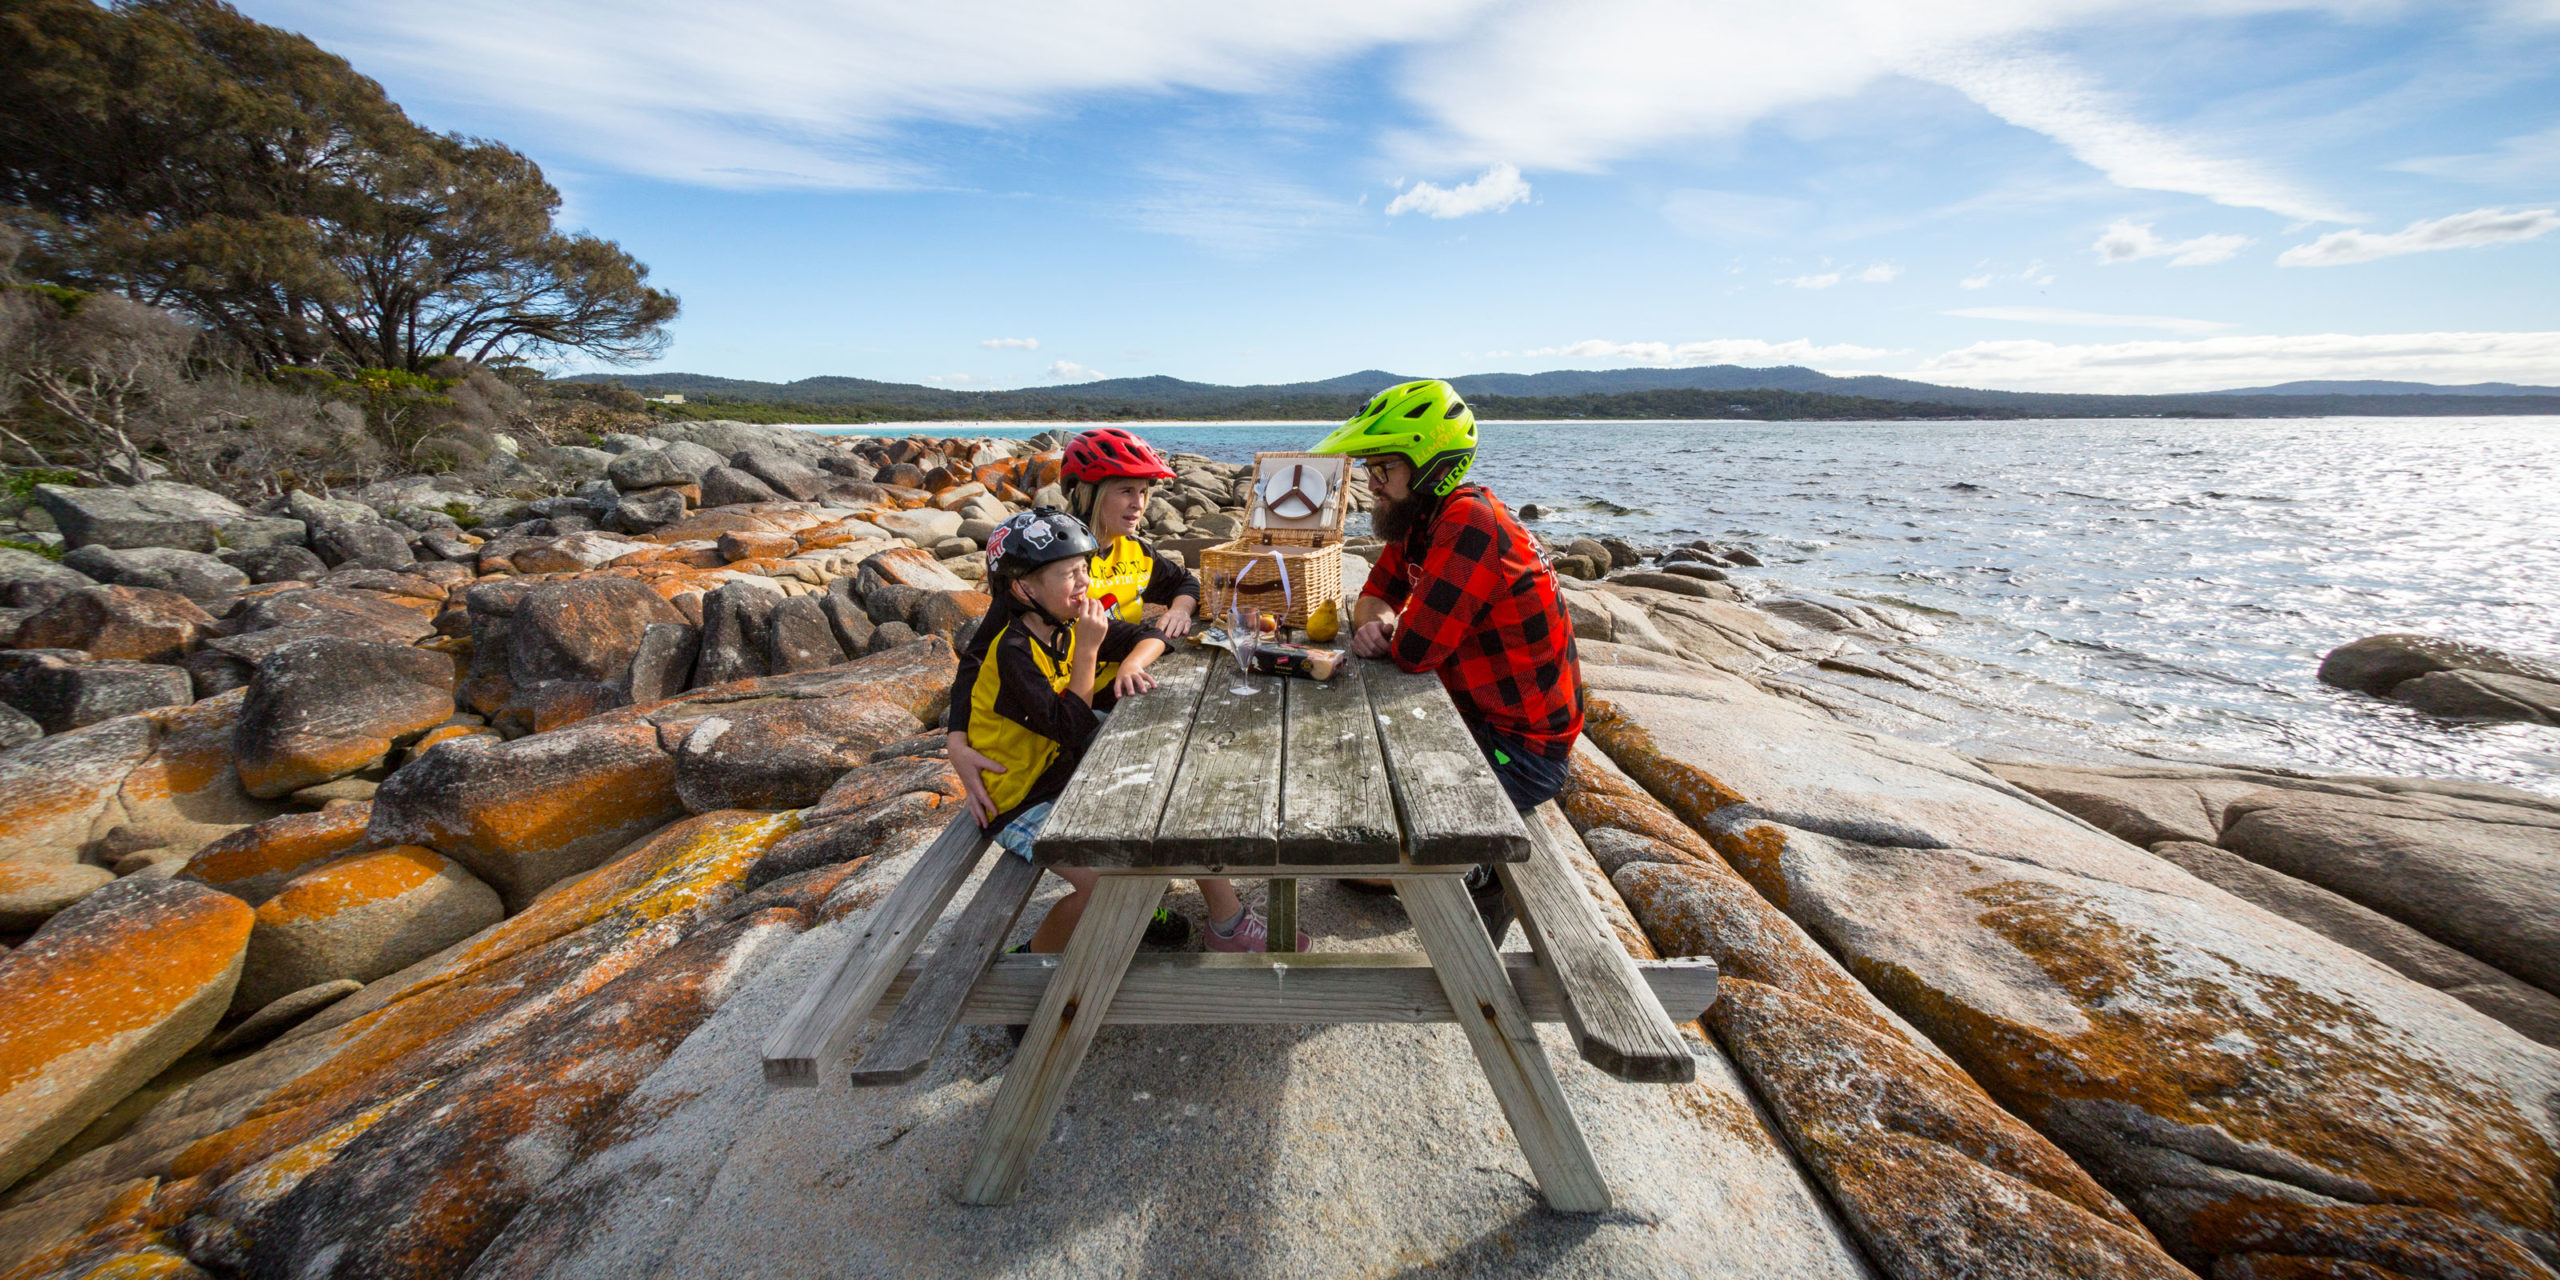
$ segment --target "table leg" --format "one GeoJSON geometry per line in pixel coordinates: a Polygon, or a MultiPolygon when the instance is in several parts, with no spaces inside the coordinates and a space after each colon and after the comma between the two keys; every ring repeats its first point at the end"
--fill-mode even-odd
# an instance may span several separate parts
{"type": "Polygon", "coordinates": [[[1067,1087],[1088,1048],[1169,880],[1158,875],[1101,876],[1003,1080],[977,1145],[961,1196],[966,1204],[997,1205],[1013,1201],[1034,1154],[1045,1139],[1067,1087]]]}
{"type": "Polygon", "coordinates": [[[1267,904],[1267,951],[1274,953],[1295,953],[1298,931],[1298,881],[1293,878],[1276,878],[1268,881],[1267,904]]]}
{"type": "Polygon", "coordinates": [[[1397,879],[1397,890],[1443,988],[1551,1208],[1570,1214],[1608,1211],[1613,1201],[1589,1148],[1561,1092],[1532,1025],[1493,948],[1464,885],[1454,876],[1428,876],[1397,879]]]}

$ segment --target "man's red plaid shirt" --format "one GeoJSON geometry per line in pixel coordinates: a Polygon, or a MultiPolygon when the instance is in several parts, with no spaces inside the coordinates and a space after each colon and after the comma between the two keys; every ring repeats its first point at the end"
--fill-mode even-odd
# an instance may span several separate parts
{"type": "Polygon", "coordinates": [[[1467,485],[1452,492],[1423,524],[1383,548],[1362,592],[1401,610],[1391,657],[1404,671],[1436,671],[1464,717],[1522,741],[1548,758],[1563,759],[1581,730],[1580,676],[1572,629],[1535,540],[1482,487],[1467,485]]]}

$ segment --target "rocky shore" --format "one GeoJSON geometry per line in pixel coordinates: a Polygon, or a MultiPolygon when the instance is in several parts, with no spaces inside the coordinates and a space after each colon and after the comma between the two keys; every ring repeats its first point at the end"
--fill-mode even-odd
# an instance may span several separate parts
{"type": "MultiPolygon", "coordinates": [[[[1749,547],[1555,544],[1588,680],[1587,729],[1561,810],[1581,839],[1583,880],[1634,953],[1714,957],[1725,976],[1690,1086],[1625,1086],[1551,1053],[1622,1207],[1594,1221],[1545,1214],[1455,1027],[1106,1030],[1021,1203],[968,1210],[950,1196],[1007,1054],[1003,1035],[977,1030],[909,1085],[768,1092],[756,1065],[762,1035],[956,810],[938,730],[955,650],[986,607],[976,549],[996,519],[1055,493],[1057,442],[830,437],[700,422],[545,453],[563,497],[492,496],[428,476],[248,508],[182,485],[31,489],[0,537],[64,552],[0,550],[0,1009],[0,1277],[1355,1274],[1898,1276],[2554,1277],[2560,1236],[2560,801],[2485,784],[1964,755],[1911,736],[1956,686],[1897,609],[1737,586],[1749,547]]],[[[1180,551],[1236,531],[1244,469],[1182,454],[1146,529],[1180,551]]],[[[1310,885],[1305,918],[1321,949],[1411,946],[1393,905],[1310,885]]],[[[2390,681],[2435,685],[2530,706],[2544,671],[2488,670],[2475,655],[2390,681]]]]}

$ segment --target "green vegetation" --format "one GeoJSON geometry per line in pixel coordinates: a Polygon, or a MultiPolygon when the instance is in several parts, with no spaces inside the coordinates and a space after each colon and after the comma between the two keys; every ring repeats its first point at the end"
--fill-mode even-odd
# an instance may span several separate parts
{"type": "Polygon", "coordinates": [[[660,352],[678,299],[646,284],[647,269],[614,243],[552,226],[560,198],[530,159],[496,142],[435,133],[413,124],[374,82],[302,37],[256,22],[216,0],[13,0],[0,22],[0,218],[27,237],[27,273],[58,289],[117,294],[192,317],[262,372],[296,365],[425,373],[448,359],[488,363],[571,351],[618,362],[660,352]]]}
{"type": "Polygon", "coordinates": [[[0,548],[24,551],[58,562],[64,557],[64,550],[33,541],[4,537],[0,537],[0,548]]]}
{"type": "Polygon", "coordinates": [[[39,484],[77,485],[84,483],[79,473],[64,469],[39,467],[16,471],[0,479],[0,499],[17,500],[27,498],[39,484]]]}

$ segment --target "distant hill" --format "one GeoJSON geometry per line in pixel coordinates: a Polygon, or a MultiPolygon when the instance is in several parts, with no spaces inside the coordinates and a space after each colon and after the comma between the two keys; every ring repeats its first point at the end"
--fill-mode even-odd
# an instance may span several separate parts
{"type": "Polygon", "coordinates": [[[2216,393],[2224,395],[2443,395],[2483,396],[2560,396],[2560,386],[2534,386],[2495,382],[2459,385],[2444,385],[2397,381],[2357,380],[2353,381],[2297,381],[2263,387],[2243,388],[2216,393]]]}
{"type": "MultiPolygon", "coordinates": [[[[2455,388],[2403,382],[2300,382],[2222,392],[2148,396],[2010,392],[1941,386],[1879,375],[1838,377],[1801,367],[1716,366],[1458,375],[1451,380],[1486,419],[1609,418],[2133,417],[2392,416],[2560,414],[2560,388],[2495,383],[2455,388]]],[[[839,412],[847,422],[899,417],[1051,420],[1105,418],[1321,419],[1346,416],[1374,391],[1418,375],[1367,370],[1319,381],[1243,386],[1198,383],[1159,375],[1000,391],[966,391],[838,376],[774,383],[680,373],[582,375],[575,380],[609,382],[652,394],[682,393],[698,412],[711,405],[768,406],[776,420],[839,412]]]]}

